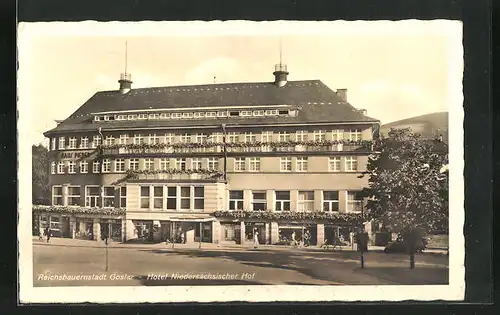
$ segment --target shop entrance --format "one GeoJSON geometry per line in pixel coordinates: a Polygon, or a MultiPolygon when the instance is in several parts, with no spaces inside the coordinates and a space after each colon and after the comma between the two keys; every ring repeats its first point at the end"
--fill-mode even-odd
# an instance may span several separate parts
{"type": "Polygon", "coordinates": [[[101,238],[108,237],[112,240],[115,241],[121,241],[122,239],[122,231],[121,220],[107,219],[109,220],[101,220],[100,224],[101,228],[101,238]]]}
{"type": "Polygon", "coordinates": [[[245,225],[245,233],[247,242],[253,242],[255,233],[258,233],[258,239],[260,244],[266,244],[266,227],[264,222],[246,222],[245,225]]]}

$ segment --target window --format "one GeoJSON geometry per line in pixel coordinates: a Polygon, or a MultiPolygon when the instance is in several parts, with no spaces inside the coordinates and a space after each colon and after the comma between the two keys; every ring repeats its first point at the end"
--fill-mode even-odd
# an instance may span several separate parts
{"type": "Polygon", "coordinates": [[[64,163],[63,161],[59,161],[58,164],[57,169],[57,173],[60,174],[64,174],[65,172],[64,167],[64,163]]]}
{"type": "Polygon", "coordinates": [[[139,114],[137,118],[140,119],[147,119],[148,117],[148,115],[146,114],[139,114]]]}
{"type": "Polygon", "coordinates": [[[136,134],[135,133],[133,142],[135,145],[139,145],[144,143],[144,137],[140,134],[136,134]]]}
{"type": "Polygon", "coordinates": [[[75,149],[76,147],[77,142],[76,137],[71,137],[69,138],[68,149],[75,149]]]}
{"type": "Polygon", "coordinates": [[[235,132],[229,132],[231,133],[227,133],[227,142],[231,143],[235,143],[239,142],[239,135],[235,132]]]}
{"type": "Polygon", "coordinates": [[[100,136],[95,136],[93,137],[92,148],[95,148],[101,145],[102,140],[100,136]]]}
{"type": "Polygon", "coordinates": [[[111,186],[106,186],[108,187],[103,187],[103,195],[104,199],[103,202],[103,207],[114,207],[115,203],[115,188],[111,186]]]}
{"type": "Polygon", "coordinates": [[[345,160],[345,170],[348,171],[356,171],[357,169],[357,157],[346,157],[345,160]]]}
{"type": "Polygon", "coordinates": [[[249,163],[249,170],[252,171],[260,171],[260,158],[258,157],[251,157],[249,163]]]}
{"type": "Polygon", "coordinates": [[[180,187],[181,191],[180,205],[181,209],[187,210],[190,209],[191,189],[191,187],[180,187]]]}
{"type": "Polygon", "coordinates": [[[125,208],[126,206],[126,186],[121,186],[119,190],[120,190],[120,206],[121,208],[125,208]]]}
{"type": "Polygon", "coordinates": [[[265,112],[264,110],[260,110],[256,111],[253,111],[253,116],[264,116],[265,112]]]}
{"type": "Polygon", "coordinates": [[[363,199],[360,191],[348,191],[347,194],[347,212],[361,212],[363,199]]]}
{"type": "Polygon", "coordinates": [[[126,134],[122,134],[121,136],[120,134],[119,140],[119,144],[120,144],[124,145],[128,143],[128,135],[126,134]]]}
{"type": "Polygon", "coordinates": [[[187,134],[183,134],[182,136],[181,134],[180,141],[182,143],[190,143],[191,141],[191,135],[187,134]]]}
{"type": "Polygon", "coordinates": [[[200,134],[196,134],[195,139],[196,143],[206,143],[207,141],[207,135],[202,133],[200,134]]]}
{"type": "Polygon", "coordinates": [[[233,191],[229,191],[229,210],[243,210],[243,191],[241,190],[231,190],[233,191]]]}
{"type": "Polygon", "coordinates": [[[56,164],[55,162],[51,162],[51,174],[55,174],[56,172],[56,164]]]}
{"type": "Polygon", "coordinates": [[[308,132],[304,130],[298,130],[300,131],[296,131],[296,141],[303,142],[308,141],[308,132]]]}
{"type": "Polygon", "coordinates": [[[160,139],[159,138],[159,137],[155,135],[157,134],[150,134],[148,139],[148,143],[151,144],[158,144],[160,139]]]}
{"type": "Polygon", "coordinates": [[[354,141],[360,141],[362,138],[361,130],[359,129],[351,129],[349,133],[349,140],[354,141]]]}
{"type": "Polygon", "coordinates": [[[212,158],[208,158],[208,170],[218,170],[219,168],[218,162],[219,164],[218,158],[216,158],[210,157],[212,158]]]}
{"type": "Polygon", "coordinates": [[[239,157],[234,159],[234,170],[237,171],[245,171],[245,158],[239,157]]]}
{"type": "Polygon", "coordinates": [[[278,115],[278,110],[266,110],[265,113],[266,116],[271,116],[278,115]]]}
{"type": "Polygon", "coordinates": [[[291,167],[292,163],[291,157],[281,157],[280,160],[280,171],[291,171],[291,167]]]}
{"type": "Polygon", "coordinates": [[[68,189],[68,206],[79,206],[80,204],[80,186],[69,186],[68,189]]]}
{"type": "Polygon", "coordinates": [[[149,209],[150,207],[150,187],[148,186],[141,186],[140,197],[140,207],[143,209],[149,209]]]}
{"type": "Polygon", "coordinates": [[[115,170],[113,171],[118,172],[124,172],[125,170],[125,160],[123,159],[115,159],[114,166],[115,170]]]}
{"type": "Polygon", "coordinates": [[[262,142],[272,142],[272,137],[273,133],[270,131],[265,131],[263,132],[262,133],[262,142]]]}
{"type": "Polygon", "coordinates": [[[215,118],[216,116],[216,112],[207,112],[206,115],[207,118],[215,118]]]}
{"type": "Polygon", "coordinates": [[[335,141],[339,141],[343,139],[343,130],[333,130],[332,133],[332,140],[335,141]]]}
{"type": "Polygon", "coordinates": [[[244,142],[248,143],[255,142],[256,142],[256,135],[254,133],[250,132],[246,132],[244,135],[244,142]]]}
{"type": "Polygon", "coordinates": [[[80,173],[88,173],[88,162],[86,161],[81,161],[79,166],[80,168],[80,173]]]}
{"type": "Polygon", "coordinates": [[[65,149],[65,139],[64,137],[60,137],[59,140],[59,147],[58,147],[61,151],[61,149],[65,149]]]}
{"type": "Polygon", "coordinates": [[[182,113],[182,118],[191,118],[193,117],[193,113],[189,112],[184,112],[186,113],[182,113]]]}
{"type": "Polygon", "coordinates": [[[245,117],[253,116],[252,115],[252,111],[241,111],[240,114],[240,116],[245,117]]]}
{"type": "Polygon", "coordinates": [[[139,170],[139,159],[135,158],[131,159],[129,159],[129,170],[139,170]]]}
{"type": "Polygon", "coordinates": [[[313,133],[313,140],[316,141],[325,141],[326,137],[325,138],[326,132],[325,130],[315,130],[313,133]]]}
{"type": "Polygon", "coordinates": [[[106,136],[105,139],[105,143],[104,141],[105,145],[111,146],[109,145],[114,145],[115,141],[114,137],[112,136],[106,136]]]}
{"type": "Polygon", "coordinates": [[[195,170],[200,170],[202,167],[202,162],[201,158],[192,158],[192,169],[195,170]]]}
{"type": "Polygon", "coordinates": [[[340,170],[341,161],[340,157],[329,157],[329,171],[332,171],[339,172],[340,170]]]}
{"type": "Polygon", "coordinates": [[[177,187],[167,187],[167,205],[166,205],[168,210],[176,210],[177,208],[177,187]]]}
{"type": "Polygon", "coordinates": [[[99,186],[86,186],[85,191],[85,206],[88,207],[99,207],[101,203],[100,200],[101,200],[100,195],[100,190],[99,186]]]}
{"type": "Polygon", "coordinates": [[[339,211],[339,195],[338,191],[323,191],[323,211],[339,211]]]}
{"type": "Polygon", "coordinates": [[[308,158],[306,157],[297,157],[296,162],[296,171],[301,172],[306,172],[308,169],[308,158]]]}
{"type": "Polygon", "coordinates": [[[63,205],[63,199],[62,186],[53,186],[52,189],[52,205],[63,205]]]}
{"type": "Polygon", "coordinates": [[[127,118],[127,120],[136,120],[137,119],[137,115],[128,115],[127,118]]]}
{"type": "Polygon", "coordinates": [[[305,212],[314,211],[314,192],[312,191],[299,191],[298,202],[298,211],[301,212],[305,212]]]}
{"type": "Polygon", "coordinates": [[[192,117],[197,118],[201,118],[205,116],[205,113],[203,112],[194,112],[194,116],[192,117]]]}
{"type": "Polygon", "coordinates": [[[146,158],[144,161],[144,169],[147,170],[154,170],[154,159],[150,158],[146,158]]]}
{"type": "Polygon", "coordinates": [[[76,172],[76,162],[74,161],[68,161],[68,174],[75,174],[76,172]]]}
{"type": "Polygon", "coordinates": [[[99,173],[99,169],[100,163],[98,161],[94,161],[93,164],[93,173],[99,173]]]}
{"type": "Polygon", "coordinates": [[[253,202],[252,201],[253,211],[265,211],[267,207],[266,194],[266,192],[252,192],[253,202]]]}
{"type": "Polygon", "coordinates": [[[218,133],[212,133],[208,138],[208,142],[214,143],[218,143],[222,142],[223,138],[222,133],[216,132],[218,133]]]}
{"type": "Polygon", "coordinates": [[[182,117],[182,114],[180,113],[172,113],[171,116],[172,119],[178,119],[182,117]]]}
{"type": "Polygon", "coordinates": [[[161,113],[160,115],[160,119],[166,119],[170,118],[170,113],[161,113]]]}
{"type": "Polygon", "coordinates": [[[275,192],[276,198],[276,211],[290,211],[290,191],[277,191],[275,192]]]}
{"type": "Polygon", "coordinates": [[[186,159],[184,158],[177,158],[176,161],[176,169],[179,170],[186,170],[186,159]]]}
{"type": "Polygon", "coordinates": [[[82,137],[81,140],[80,144],[80,148],[85,149],[87,149],[89,145],[89,141],[88,137],[82,137]]]}
{"type": "Polygon", "coordinates": [[[161,158],[160,161],[160,170],[168,170],[170,167],[170,160],[167,158],[161,158]]]}
{"type": "Polygon", "coordinates": [[[204,187],[194,187],[194,209],[199,210],[203,210],[204,208],[204,187]]]}
{"type": "Polygon", "coordinates": [[[51,144],[51,150],[56,150],[56,138],[52,138],[51,141],[52,141],[51,144]]]}
{"type": "Polygon", "coordinates": [[[154,189],[153,201],[153,205],[154,209],[163,209],[163,186],[155,186],[154,189]]]}
{"type": "Polygon", "coordinates": [[[170,144],[174,143],[175,139],[175,135],[171,133],[167,133],[166,135],[165,133],[165,142],[166,144],[170,144]]]}
{"type": "Polygon", "coordinates": [[[291,140],[291,136],[290,133],[286,132],[279,132],[279,142],[287,142],[291,140]]]}
{"type": "Polygon", "coordinates": [[[107,173],[111,171],[111,164],[109,159],[103,159],[102,162],[102,173],[107,173]]]}
{"type": "Polygon", "coordinates": [[[149,114],[148,117],[148,119],[159,119],[160,117],[160,115],[158,114],[149,114]]]}

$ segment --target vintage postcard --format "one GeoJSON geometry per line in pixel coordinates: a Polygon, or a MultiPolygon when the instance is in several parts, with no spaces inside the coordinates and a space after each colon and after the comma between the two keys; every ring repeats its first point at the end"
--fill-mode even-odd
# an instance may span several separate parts
{"type": "Polygon", "coordinates": [[[463,69],[462,26],[459,21],[394,21],[158,22],[123,23],[79,22],[21,23],[18,28],[19,252],[20,303],[207,302],[464,300],[464,254],[463,115],[462,77],[463,69]]]}

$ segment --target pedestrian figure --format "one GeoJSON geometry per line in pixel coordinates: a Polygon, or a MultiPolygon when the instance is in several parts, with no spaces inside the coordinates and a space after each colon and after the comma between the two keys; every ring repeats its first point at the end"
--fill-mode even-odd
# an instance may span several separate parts
{"type": "Polygon", "coordinates": [[[254,249],[255,247],[256,249],[259,244],[258,235],[260,233],[256,232],[254,234],[254,249]]]}
{"type": "Polygon", "coordinates": [[[180,239],[181,237],[181,243],[184,244],[185,242],[185,238],[184,233],[181,233],[180,239]]]}
{"type": "Polygon", "coordinates": [[[292,238],[292,244],[294,247],[297,246],[296,238],[295,238],[296,236],[295,231],[293,231],[291,236],[292,238]]]}
{"type": "Polygon", "coordinates": [[[44,232],[42,227],[40,225],[39,230],[39,241],[42,241],[43,239],[44,232]]]}
{"type": "Polygon", "coordinates": [[[46,236],[47,240],[47,243],[49,243],[51,235],[51,230],[48,226],[45,231],[46,236]]]}

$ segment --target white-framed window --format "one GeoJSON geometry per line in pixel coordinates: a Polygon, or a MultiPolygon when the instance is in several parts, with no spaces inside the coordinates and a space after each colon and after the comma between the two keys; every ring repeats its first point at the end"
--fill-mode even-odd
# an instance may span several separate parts
{"type": "Polygon", "coordinates": [[[68,161],[68,165],[67,163],[68,169],[68,174],[75,174],[76,172],[76,162],[74,161],[68,161]]]}
{"type": "Polygon", "coordinates": [[[203,210],[204,208],[204,187],[202,186],[195,186],[194,189],[194,209],[197,210],[203,210]]]}
{"type": "Polygon", "coordinates": [[[163,186],[153,186],[153,208],[156,209],[163,209],[163,186]]]}
{"type": "Polygon", "coordinates": [[[265,115],[265,111],[263,110],[256,110],[258,111],[253,111],[253,116],[258,116],[256,117],[260,116],[264,116],[265,115]]]}
{"type": "Polygon", "coordinates": [[[160,117],[160,115],[158,114],[149,114],[148,117],[149,120],[159,119],[160,117]]]}
{"type": "Polygon", "coordinates": [[[79,206],[81,202],[81,199],[80,194],[81,196],[80,190],[80,186],[68,186],[68,206],[79,206]]]}
{"type": "Polygon", "coordinates": [[[347,156],[349,157],[345,157],[345,170],[348,171],[357,171],[358,169],[357,157],[353,156],[347,156]]]}
{"type": "Polygon", "coordinates": [[[240,114],[240,116],[245,117],[251,117],[252,115],[252,111],[241,111],[240,114]]]}
{"type": "Polygon", "coordinates": [[[150,186],[140,186],[140,208],[145,209],[149,209],[150,207],[150,186]]]}
{"type": "Polygon", "coordinates": [[[219,162],[218,158],[213,157],[209,157],[208,160],[208,164],[207,166],[208,170],[218,170],[219,168],[219,162]]]}
{"type": "Polygon", "coordinates": [[[306,172],[308,169],[308,158],[306,157],[297,157],[296,160],[296,171],[301,172],[306,172]]]}
{"type": "Polygon", "coordinates": [[[167,187],[167,198],[166,209],[169,210],[176,210],[177,208],[177,187],[175,186],[173,187],[167,187]]]}
{"type": "Polygon", "coordinates": [[[249,143],[256,142],[256,135],[252,132],[245,132],[244,137],[244,141],[245,143],[249,143]]]}
{"type": "Polygon", "coordinates": [[[258,157],[251,157],[249,160],[249,171],[260,171],[260,158],[258,157]]]}
{"type": "Polygon", "coordinates": [[[192,169],[194,170],[198,170],[202,168],[202,162],[201,158],[192,158],[192,169]]]}
{"type": "Polygon", "coordinates": [[[218,111],[217,113],[217,117],[227,117],[227,111],[218,111]]]}
{"type": "Polygon", "coordinates": [[[170,144],[174,143],[175,139],[175,135],[172,133],[168,133],[164,135],[165,142],[166,144],[170,144]]]}
{"type": "Polygon", "coordinates": [[[172,119],[178,119],[182,118],[182,113],[178,113],[176,112],[177,113],[172,113],[171,116],[172,119]]]}
{"type": "Polygon", "coordinates": [[[147,158],[145,159],[144,160],[144,169],[147,170],[154,170],[154,159],[152,158],[147,158]]]}
{"type": "Polygon", "coordinates": [[[361,212],[363,204],[363,198],[360,191],[347,191],[346,194],[347,194],[346,201],[347,201],[346,208],[346,212],[361,212]]]}
{"type": "Polygon", "coordinates": [[[51,141],[51,149],[52,151],[56,150],[56,138],[52,138],[51,141]]]}
{"type": "Polygon", "coordinates": [[[119,138],[119,144],[124,145],[126,145],[128,142],[128,134],[121,134],[119,138]]]}
{"type": "Polygon", "coordinates": [[[170,118],[170,113],[161,113],[160,115],[160,119],[166,119],[170,118]]]}
{"type": "Polygon", "coordinates": [[[56,164],[53,160],[53,162],[51,162],[51,174],[56,174],[56,164]]]}
{"type": "Polygon", "coordinates": [[[146,114],[139,114],[137,118],[137,119],[141,120],[149,118],[148,117],[148,115],[146,114]]]}
{"type": "Polygon", "coordinates": [[[263,131],[262,134],[262,142],[272,142],[272,138],[273,132],[271,131],[263,131]]]}
{"type": "Polygon", "coordinates": [[[215,112],[207,112],[206,115],[207,118],[215,118],[217,113],[215,112]]]}
{"type": "Polygon", "coordinates": [[[284,172],[291,171],[292,167],[292,158],[290,157],[281,157],[280,160],[280,171],[284,172]]]}
{"type": "Polygon", "coordinates": [[[349,132],[349,140],[354,141],[358,141],[362,140],[362,131],[359,129],[351,129],[349,132]]]}
{"type": "Polygon", "coordinates": [[[139,170],[139,159],[137,158],[133,158],[128,160],[128,169],[131,170],[139,170]]]}
{"type": "Polygon", "coordinates": [[[184,118],[193,118],[193,113],[191,112],[185,112],[187,113],[183,113],[182,116],[184,118]]]}
{"type": "Polygon", "coordinates": [[[278,115],[278,110],[266,110],[265,113],[266,116],[273,116],[278,115]]]}
{"type": "Polygon", "coordinates": [[[96,186],[92,185],[94,186],[86,186],[85,189],[85,206],[88,207],[100,207],[101,205],[101,190],[99,186],[96,186]]]}
{"type": "Polygon", "coordinates": [[[136,134],[134,135],[133,144],[138,145],[143,144],[144,142],[144,138],[142,134],[136,134]]]}
{"type": "Polygon", "coordinates": [[[194,112],[193,117],[196,118],[200,118],[205,117],[205,113],[203,112],[194,112]]]}
{"type": "Polygon", "coordinates": [[[104,116],[103,117],[104,122],[105,121],[109,121],[110,117],[106,115],[104,116]]]}
{"type": "Polygon", "coordinates": [[[105,139],[105,145],[113,145],[115,144],[115,140],[113,136],[106,136],[105,139]]]}
{"type": "Polygon", "coordinates": [[[313,140],[316,141],[325,141],[326,137],[326,131],[324,130],[314,130],[313,133],[313,140]]]}
{"type": "Polygon", "coordinates": [[[297,210],[300,212],[309,212],[314,211],[314,192],[312,191],[299,191],[298,198],[298,206],[297,210]]]}
{"type": "Polygon", "coordinates": [[[75,149],[77,145],[77,141],[76,137],[70,137],[68,143],[68,149],[75,149]]]}
{"type": "Polygon", "coordinates": [[[114,171],[117,172],[125,172],[125,160],[122,158],[118,159],[115,159],[114,164],[114,171]]]}
{"type": "Polygon", "coordinates": [[[180,189],[180,208],[184,210],[188,210],[191,209],[191,188],[190,186],[186,186],[186,187],[181,186],[180,189]]]}
{"type": "Polygon", "coordinates": [[[266,192],[264,191],[252,191],[252,210],[255,211],[265,211],[267,207],[266,192]]]}
{"type": "Polygon", "coordinates": [[[126,197],[127,195],[126,190],[126,186],[123,186],[119,188],[120,194],[120,205],[118,205],[122,208],[125,208],[126,206],[126,197]]]}
{"type": "Polygon", "coordinates": [[[223,140],[223,136],[221,132],[217,132],[210,134],[210,136],[208,138],[208,142],[215,143],[221,143],[223,140]]]}
{"type": "Polygon", "coordinates": [[[290,211],[290,202],[291,204],[290,197],[290,191],[275,191],[275,201],[276,199],[275,206],[275,210],[278,211],[290,211]]]}
{"type": "Polygon", "coordinates": [[[111,172],[111,163],[109,159],[103,159],[102,162],[102,173],[107,173],[111,172]]]}
{"type": "Polygon", "coordinates": [[[57,173],[60,174],[64,174],[65,172],[64,162],[63,161],[59,161],[57,167],[57,173]]]}
{"type": "Polygon", "coordinates": [[[127,120],[136,120],[137,119],[137,115],[128,115],[127,118],[127,120]]]}
{"type": "Polygon", "coordinates": [[[243,210],[243,205],[244,201],[243,197],[244,195],[242,190],[230,190],[229,193],[229,210],[243,210]]]}
{"type": "Polygon", "coordinates": [[[291,140],[291,134],[289,132],[283,131],[284,132],[279,132],[279,142],[287,142],[291,140]]]}
{"type": "Polygon", "coordinates": [[[176,169],[179,170],[186,170],[186,158],[176,158],[176,169]]]}
{"type": "Polygon", "coordinates": [[[65,138],[63,137],[59,137],[59,147],[58,147],[61,151],[61,149],[65,149],[65,138]]]}
{"type": "Polygon", "coordinates": [[[161,158],[160,161],[160,170],[168,170],[170,167],[170,159],[166,158],[161,158]]]}
{"type": "Polygon", "coordinates": [[[186,133],[187,134],[182,134],[180,137],[180,142],[183,143],[191,143],[191,135],[186,133]]]}
{"type": "Polygon", "coordinates": [[[106,186],[104,187],[103,188],[103,207],[114,207],[115,205],[115,188],[112,186],[106,186]]]}
{"type": "Polygon", "coordinates": [[[339,129],[335,129],[337,130],[332,130],[332,140],[335,141],[339,141],[343,139],[343,135],[344,131],[339,129]]]}
{"type": "Polygon", "coordinates": [[[80,161],[79,167],[80,171],[80,173],[84,173],[82,174],[88,173],[88,162],[86,161],[80,161]]]}
{"type": "Polygon", "coordinates": [[[237,171],[245,171],[245,158],[241,157],[238,157],[234,159],[234,170],[237,171]]]}
{"type": "Polygon", "coordinates": [[[93,136],[92,147],[93,148],[95,148],[101,145],[102,141],[102,139],[98,134],[97,136],[93,136]]]}
{"type": "Polygon", "coordinates": [[[62,186],[52,186],[52,205],[63,205],[63,191],[62,186]]]}
{"type": "Polygon", "coordinates": [[[89,145],[89,138],[87,137],[81,137],[80,146],[80,148],[85,149],[87,149],[89,145]]]}
{"type": "Polygon", "coordinates": [[[329,171],[338,172],[340,171],[341,165],[341,158],[339,157],[329,157],[329,171]]]}
{"type": "Polygon", "coordinates": [[[150,134],[148,138],[148,143],[151,144],[159,144],[160,140],[160,138],[155,134],[150,134]]]}
{"type": "Polygon", "coordinates": [[[199,133],[195,135],[195,139],[196,143],[206,143],[207,141],[207,135],[203,133],[199,133]]]}
{"type": "Polygon", "coordinates": [[[127,118],[127,116],[125,115],[115,115],[115,120],[126,120],[127,118]]]}
{"type": "Polygon", "coordinates": [[[100,171],[100,165],[99,161],[94,161],[93,164],[93,173],[99,173],[100,171]]]}
{"type": "Polygon", "coordinates": [[[296,141],[303,142],[308,141],[308,131],[304,130],[299,130],[295,132],[296,137],[296,141]]]}
{"type": "Polygon", "coordinates": [[[231,132],[227,133],[227,142],[230,143],[235,143],[239,142],[239,134],[235,132],[231,132]]]}
{"type": "Polygon", "coordinates": [[[323,211],[330,212],[338,212],[339,210],[339,192],[337,191],[323,191],[323,211]]]}

